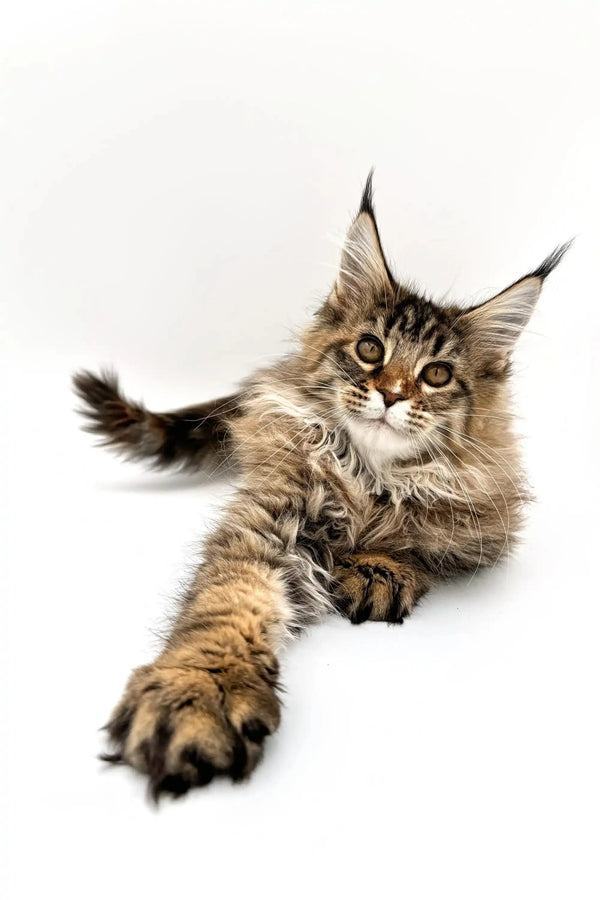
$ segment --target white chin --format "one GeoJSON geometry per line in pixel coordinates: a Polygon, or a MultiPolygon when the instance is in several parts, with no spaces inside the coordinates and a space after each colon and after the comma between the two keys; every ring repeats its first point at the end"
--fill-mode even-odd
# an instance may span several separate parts
{"type": "Polygon", "coordinates": [[[346,426],[351,438],[352,442],[361,455],[377,466],[394,459],[407,459],[415,454],[415,442],[408,434],[403,435],[381,421],[367,421],[354,418],[348,421],[346,426]]]}

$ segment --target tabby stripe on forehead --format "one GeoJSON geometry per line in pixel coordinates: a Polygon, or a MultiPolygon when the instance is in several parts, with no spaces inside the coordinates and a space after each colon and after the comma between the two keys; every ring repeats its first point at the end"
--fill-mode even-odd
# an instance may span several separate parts
{"type": "Polygon", "coordinates": [[[435,356],[440,352],[444,345],[446,341],[446,335],[439,334],[436,339],[433,349],[433,356],[435,356]]]}
{"type": "Polygon", "coordinates": [[[397,313],[395,308],[392,312],[388,313],[385,319],[385,329],[388,333],[397,322],[397,313]]]}
{"type": "Polygon", "coordinates": [[[416,311],[415,304],[410,301],[406,301],[401,305],[401,309],[399,317],[399,325],[402,331],[406,332],[410,330],[414,327],[416,316],[416,311]]]}
{"type": "Polygon", "coordinates": [[[428,311],[421,304],[411,301],[407,306],[407,312],[410,311],[410,319],[404,319],[402,328],[405,335],[409,336],[414,340],[419,340],[423,330],[429,319],[428,311]]]}
{"type": "Polygon", "coordinates": [[[412,299],[403,299],[396,303],[392,312],[387,315],[385,322],[388,332],[392,327],[397,326],[400,332],[405,335],[409,335],[416,337],[420,332],[423,325],[423,313],[412,299]]]}

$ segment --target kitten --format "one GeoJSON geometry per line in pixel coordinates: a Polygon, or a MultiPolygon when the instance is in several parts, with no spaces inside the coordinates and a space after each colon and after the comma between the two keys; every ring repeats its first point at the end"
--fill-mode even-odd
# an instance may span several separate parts
{"type": "Polygon", "coordinates": [[[159,657],[134,671],[107,727],[115,752],[104,758],[125,761],[148,776],[152,793],[180,794],[222,772],[237,780],[248,774],[260,759],[265,738],[278,727],[280,716],[277,651],[304,627],[335,611],[355,623],[373,620],[400,623],[435,581],[497,563],[510,552],[521,524],[525,491],[518,450],[512,433],[508,386],[511,350],[532,313],[544,281],[569,247],[559,247],[534,271],[489,300],[471,308],[439,305],[396,283],[383,253],[374,214],[370,174],[357,216],[347,236],[335,285],[303,335],[295,352],[253,375],[235,395],[168,413],[155,414],[123,397],[115,376],[79,372],[73,380],[91,431],[124,455],[160,466],[200,467],[210,460],[220,468],[231,457],[240,475],[239,488],[222,521],[205,543],[203,561],[159,657]]]}

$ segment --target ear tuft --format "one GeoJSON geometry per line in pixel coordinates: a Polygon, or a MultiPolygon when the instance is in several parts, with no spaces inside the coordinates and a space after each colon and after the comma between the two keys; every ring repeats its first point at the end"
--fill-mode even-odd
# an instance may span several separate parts
{"type": "Polygon", "coordinates": [[[541,264],[537,269],[529,274],[533,277],[538,277],[543,280],[556,268],[572,245],[575,238],[555,248],[552,252],[541,264]]]}
{"type": "Polygon", "coordinates": [[[364,189],[362,195],[359,209],[359,213],[366,213],[374,219],[375,218],[373,204],[373,191],[372,184],[374,172],[374,168],[371,168],[368,174],[364,189]]]}

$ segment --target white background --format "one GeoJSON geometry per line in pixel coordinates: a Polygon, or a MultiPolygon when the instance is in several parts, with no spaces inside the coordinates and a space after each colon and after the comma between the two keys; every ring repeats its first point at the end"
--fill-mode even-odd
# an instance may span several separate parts
{"type": "Polygon", "coordinates": [[[195,2],[45,0],[1,6],[0,293],[2,304],[2,684],[4,896],[8,898],[360,896],[424,898],[598,897],[598,495],[597,491],[599,160],[597,3],[587,2],[195,2]],[[231,486],[144,472],[97,451],[79,430],[67,378],[75,367],[114,363],[128,392],[158,409],[201,400],[228,389],[255,365],[282,352],[334,278],[338,237],[347,228],[372,163],[382,238],[399,276],[415,279],[437,296],[480,299],[535,267],[556,244],[577,235],[575,245],[544,289],[539,311],[516,356],[516,386],[528,461],[538,499],[522,549],[503,569],[435,590],[402,628],[332,621],[304,636],[283,658],[286,716],[253,780],[238,787],[222,781],[156,811],[145,802],[143,781],[127,769],[107,770],[94,758],[103,743],[99,732],[132,666],[149,660],[176,584],[231,486]]]}

